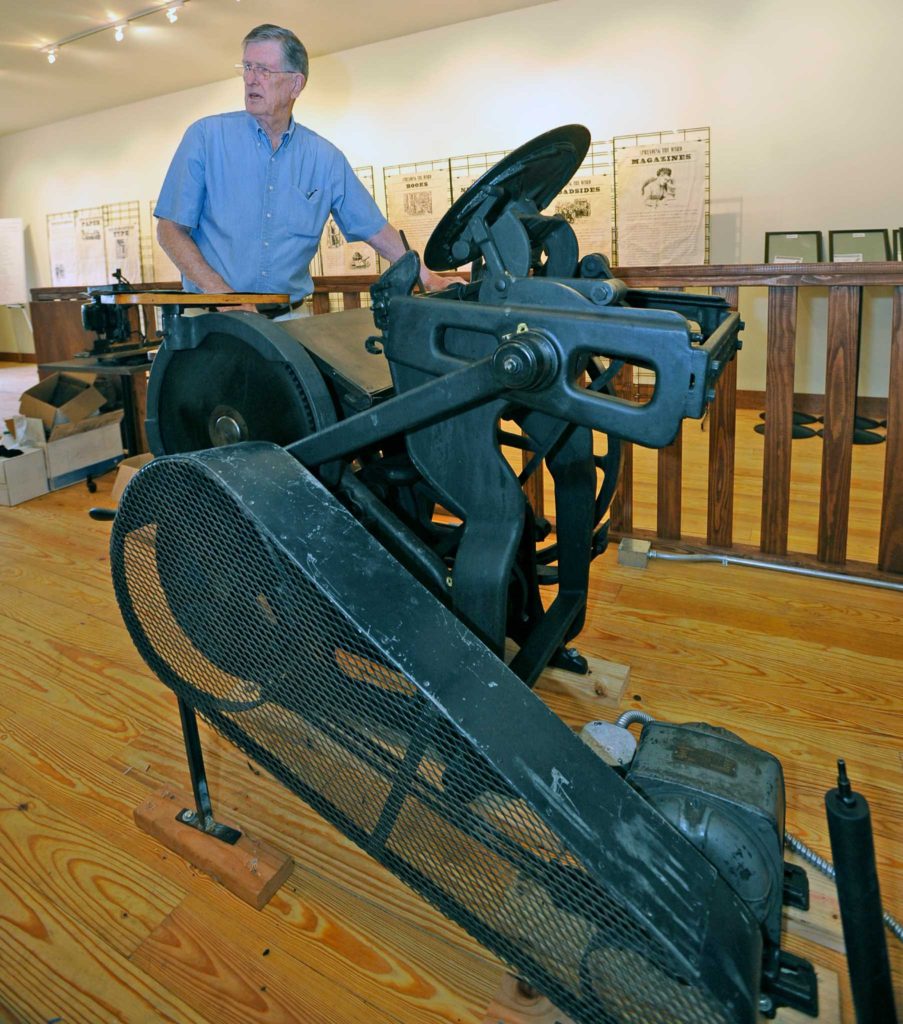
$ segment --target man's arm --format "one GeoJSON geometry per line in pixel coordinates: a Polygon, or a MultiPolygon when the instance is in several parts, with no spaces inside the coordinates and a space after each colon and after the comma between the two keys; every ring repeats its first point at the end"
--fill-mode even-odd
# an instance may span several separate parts
{"type": "MultiPolygon", "coordinates": [[[[391,263],[402,257],[406,250],[398,232],[391,224],[386,223],[384,227],[367,241],[379,254],[387,258],[391,263]]],[[[464,283],[464,278],[445,278],[431,271],[421,261],[420,278],[425,288],[429,291],[441,290],[452,284],[464,283]]]]}
{"type": "Polygon", "coordinates": [[[158,217],[157,238],[160,245],[181,273],[205,292],[216,293],[235,291],[206,261],[191,236],[188,228],[173,221],[158,217]]]}
{"type": "MultiPolygon", "coordinates": [[[[193,282],[206,293],[230,293],[236,291],[206,261],[191,236],[188,228],[182,225],[164,218],[158,218],[157,238],[161,247],[183,275],[193,282]]],[[[256,306],[245,304],[240,306],[222,307],[227,310],[244,310],[256,312],[256,306]]]]}

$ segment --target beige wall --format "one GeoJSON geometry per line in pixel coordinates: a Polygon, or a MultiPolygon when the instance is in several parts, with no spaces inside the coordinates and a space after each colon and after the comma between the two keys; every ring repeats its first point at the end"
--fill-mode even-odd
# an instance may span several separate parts
{"type": "MultiPolygon", "coordinates": [[[[648,0],[616,6],[601,0],[560,0],[539,7],[373,45],[314,60],[309,85],[295,110],[300,119],[341,146],[353,164],[373,164],[379,181],[383,165],[514,146],[557,123],[584,122],[597,140],[632,132],[707,125],[712,129],[712,263],[759,262],[766,230],[893,227],[903,223],[899,178],[903,157],[897,114],[903,71],[898,50],[903,31],[903,9],[896,0],[864,0],[859,4],[809,0],[648,0]]],[[[0,138],[0,216],[24,218],[29,286],[49,284],[46,214],[100,203],[154,198],[181,131],[198,116],[241,106],[241,81],[231,80],[0,138]]],[[[890,297],[881,291],[867,302],[861,392],[880,395],[885,388],[890,297]]],[[[804,342],[797,373],[797,390],[818,392],[823,384],[824,293],[806,301],[800,324],[804,342]]],[[[749,324],[739,386],[761,388],[764,377],[764,298],[752,295],[743,312],[749,324]]],[[[0,351],[24,341],[0,315],[0,351]]]]}

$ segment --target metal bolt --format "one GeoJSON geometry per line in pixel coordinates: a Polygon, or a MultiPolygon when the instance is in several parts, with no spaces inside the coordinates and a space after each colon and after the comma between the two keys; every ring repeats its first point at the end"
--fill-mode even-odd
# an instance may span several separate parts
{"type": "Polygon", "coordinates": [[[517,373],[521,368],[521,362],[512,356],[507,356],[503,362],[503,368],[506,373],[511,374],[517,373]]]}

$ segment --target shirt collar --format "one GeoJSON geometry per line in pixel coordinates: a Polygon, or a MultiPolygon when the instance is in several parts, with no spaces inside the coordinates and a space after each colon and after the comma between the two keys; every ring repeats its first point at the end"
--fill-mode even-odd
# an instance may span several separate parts
{"type": "MultiPolygon", "coordinates": [[[[293,136],[295,131],[296,125],[293,115],[290,115],[289,125],[282,135],[280,141],[280,145],[286,144],[293,136]]],[[[245,112],[253,129],[258,136],[268,141],[268,137],[266,131],[250,113],[245,112]]]]}

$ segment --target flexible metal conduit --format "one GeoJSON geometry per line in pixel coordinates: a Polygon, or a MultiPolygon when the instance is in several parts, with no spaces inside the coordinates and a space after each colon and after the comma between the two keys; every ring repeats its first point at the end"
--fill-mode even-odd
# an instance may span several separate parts
{"type": "MultiPolygon", "coordinates": [[[[790,848],[827,877],[833,880],[835,876],[835,871],[832,863],[816,853],[797,837],[785,831],[784,838],[784,845],[790,848]]],[[[887,912],[882,912],[883,920],[886,926],[897,939],[903,942],[903,925],[887,912]]]]}
{"type": "Polygon", "coordinates": [[[739,565],[840,582],[854,583],[884,589],[903,592],[903,584],[894,582],[792,565],[779,564],[736,556],[710,553],[694,554],[683,554],[663,552],[652,549],[648,553],[649,559],[677,562],[716,562],[725,565],[739,565]]]}
{"type": "MultiPolygon", "coordinates": [[[[800,839],[785,830],[784,837],[784,844],[827,877],[833,880],[835,876],[835,871],[831,862],[817,854],[800,839]]],[[[653,716],[646,712],[638,709],[629,709],[621,714],[615,721],[615,725],[626,729],[633,724],[640,723],[644,725],[655,720],[653,716]]],[[[883,912],[883,920],[886,926],[897,939],[903,942],[903,925],[887,912],[883,912]]],[[[710,560],[708,556],[704,556],[700,559],[695,556],[687,556],[696,560],[710,560]]]]}

